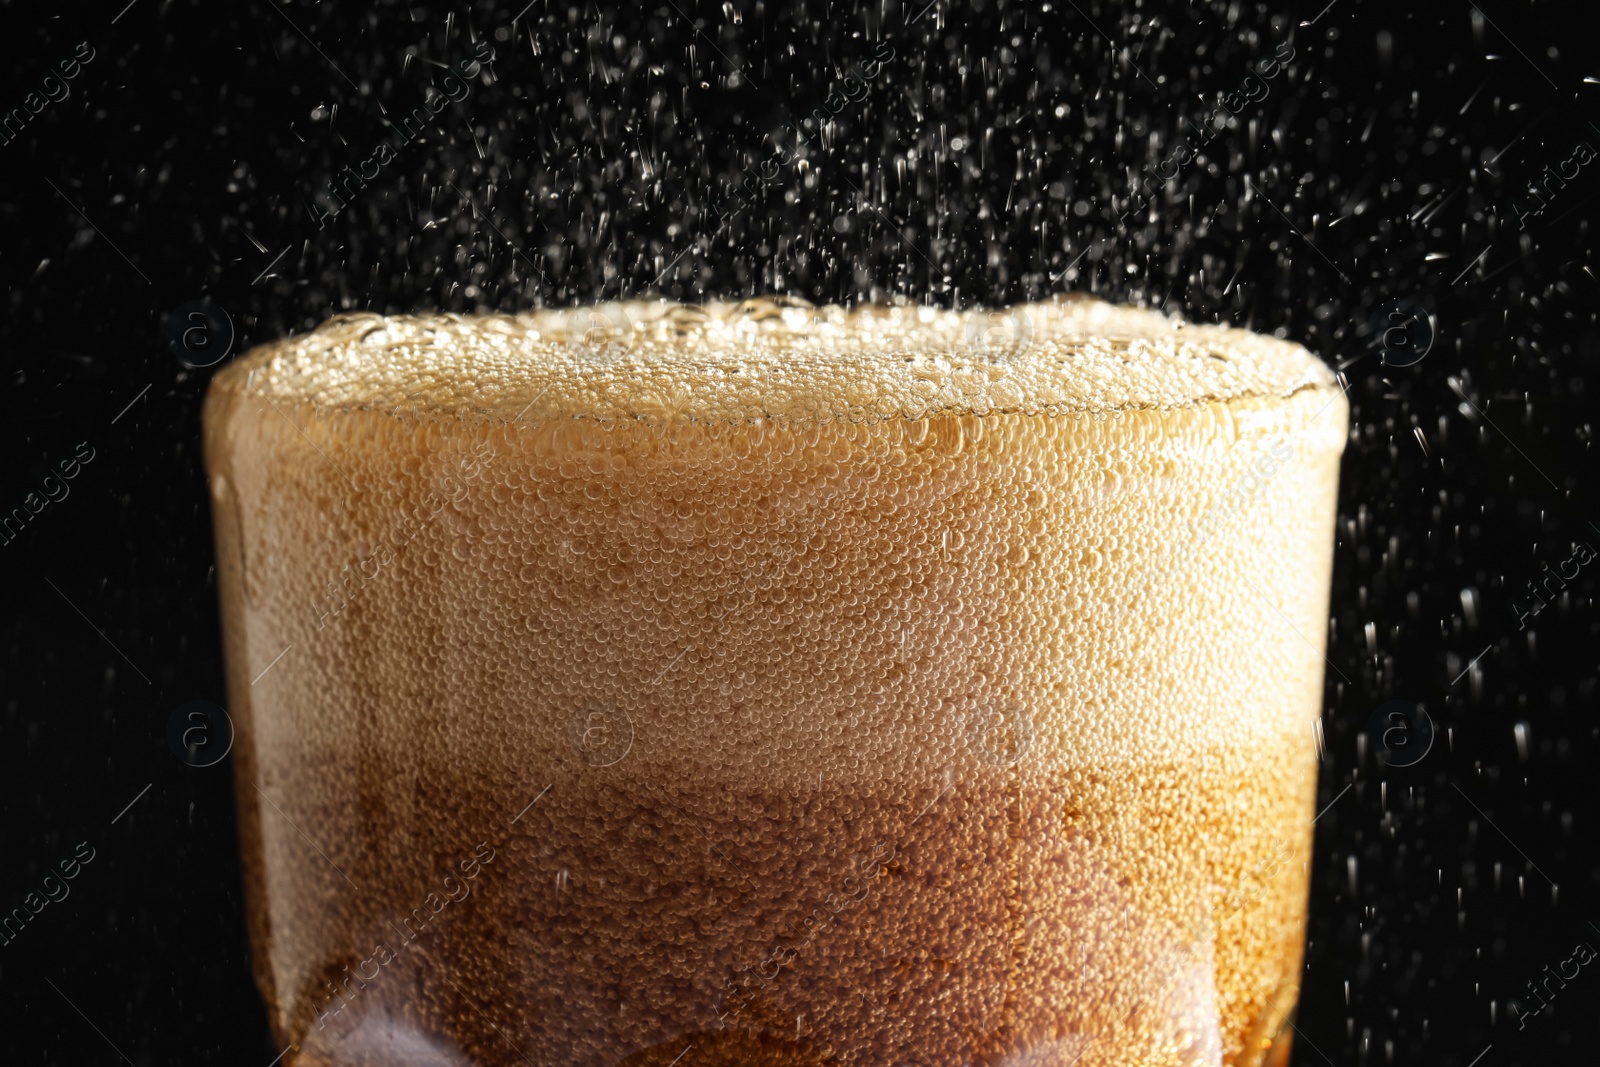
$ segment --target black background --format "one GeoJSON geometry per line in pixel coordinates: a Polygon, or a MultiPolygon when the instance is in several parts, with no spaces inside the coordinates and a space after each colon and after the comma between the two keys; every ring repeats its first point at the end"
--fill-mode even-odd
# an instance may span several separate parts
{"type": "Polygon", "coordinates": [[[1354,427],[1343,465],[1320,802],[1297,1064],[1590,1062],[1600,1018],[1600,971],[1589,967],[1520,1028],[1508,1003],[1582,939],[1599,946],[1595,563],[1523,631],[1511,606],[1528,581],[1600,539],[1590,495],[1600,273],[1591,247],[1600,159],[1536,203],[1525,188],[1600,139],[1600,87],[1585,4],[1532,3],[1050,4],[647,3],[618,12],[558,1],[508,5],[114,2],[85,5],[8,4],[0,18],[10,57],[0,107],[15,109],[85,40],[95,57],[0,150],[6,513],[86,442],[95,458],[0,551],[7,600],[0,750],[0,907],[15,908],[80,841],[96,850],[64,901],[46,906],[0,954],[0,1047],[30,1063],[269,1063],[277,1053],[247,971],[229,763],[190,768],[167,748],[168,719],[191,698],[223,702],[211,542],[197,422],[209,362],[347,310],[510,309],[643,293],[689,299],[782,292],[820,302],[902,297],[946,306],[1001,305],[1072,288],[1299,339],[1346,375],[1354,427]],[[475,38],[496,49],[484,73],[330,222],[319,194],[339,167],[360,164],[475,38]],[[1125,226],[1131,184],[1260,62],[1287,43],[1295,58],[1125,226]],[[796,162],[739,202],[732,189],[783,124],[811,114],[882,41],[895,55],[796,162]],[[1391,698],[1422,703],[1439,730],[1428,757],[1404,770],[1375,763],[1368,721],[1391,698]],[[233,325],[171,343],[171,312],[208,296],[233,325]],[[1409,367],[1426,329],[1382,340],[1397,301],[1435,322],[1427,356],[1409,367]]]}

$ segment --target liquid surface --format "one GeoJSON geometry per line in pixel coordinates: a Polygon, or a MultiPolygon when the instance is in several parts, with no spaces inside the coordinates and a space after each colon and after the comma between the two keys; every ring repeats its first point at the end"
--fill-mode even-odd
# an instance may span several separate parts
{"type": "Polygon", "coordinates": [[[774,419],[792,421],[869,420],[947,415],[1105,413],[1129,409],[1168,409],[1197,403],[1287,396],[1303,388],[1333,388],[1332,375],[1298,345],[1234,329],[1191,325],[1153,313],[1069,295],[1051,303],[957,313],[915,306],[816,307],[766,299],[695,306],[639,301],[509,315],[339,316],[312,333],[258,349],[250,362],[251,392],[278,402],[307,402],[320,409],[376,409],[414,416],[536,420],[546,417],[717,422],[774,419]]]}
{"type": "Polygon", "coordinates": [[[308,1064],[1247,1064],[1282,1054],[1302,947],[1335,488],[1347,411],[1330,374],[1296,346],[1075,300],[1011,311],[1006,345],[972,344],[974,318],[912,309],[656,306],[483,320],[350,318],[249,355],[216,378],[206,415],[256,974],[279,1036],[308,1064]]]}

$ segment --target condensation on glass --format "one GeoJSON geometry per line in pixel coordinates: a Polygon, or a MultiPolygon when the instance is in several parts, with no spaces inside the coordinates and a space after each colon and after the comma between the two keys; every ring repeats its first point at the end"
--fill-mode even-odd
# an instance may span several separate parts
{"type": "Polygon", "coordinates": [[[258,349],[217,376],[205,411],[255,976],[294,1064],[824,1065],[1249,1065],[1284,1062],[1302,955],[1337,472],[1348,412],[1334,376],[1294,344],[1071,298],[1001,311],[954,313],[915,307],[815,308],[768,300],[696,308],[639,302],[499,318],[341,316],[315,332],[258,349]]]}

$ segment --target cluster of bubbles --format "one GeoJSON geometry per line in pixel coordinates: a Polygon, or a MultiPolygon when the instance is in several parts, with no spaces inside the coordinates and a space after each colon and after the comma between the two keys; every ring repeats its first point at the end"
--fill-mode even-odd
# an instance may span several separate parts
{"type": "MultiPolygon", "coordinates": [[[[854,313],[771,303],[638,312],[626,376],[606,376],[573,348],[620,319],[555,312],[481,318],[353,315],[257,354],[218,377],[212,432],[234,444],[217,469],[217,511],[273,516],[222,537],[251,595],[230,597],[232,631],[295,647],[293,669],[268,672],[250,689],[254,716],[272,725],[252,756],[273,768],[274,835],[348,811],[374,812],[324,848],[364,891],[326,917],[329,944],[350,942],[419,895],[409,865],[385,860],[398,841],[423,854],[472,837],[484,814],[524,809],[534,767],[551,789],[500,844],[499,885],[429,946],[432,964],[451,976],[494,974],[509,993],[494,1019],[535,1059],[597,1059],[647,1044],[667,1062],[698,1034],[739,1061],[997,1062],[1013,1056],[1212,1063],[1252,1042],[1295,977],[1281,946],[1300,929],[1304,871],[1274,873],[1237,909],[1214,909],[1208,887],[1259,869],[1273,842],[1306,832],[1310,694],[1323,667],[1277,612],[1314,626],[1327,579],[1326,529],[1342,429],[1315,424],[1339,395],[1312,359],[1280,343],[1218,332],[1190,351],[1163,317],[1071,301],[988,316],[905,308],[854,313]],[[1108,315],[1137,326],[1154,353],[1138,372],[1187,404],[1057,417],[954,407],[924,418],[853,418],[865,382],[921,381],[896,352],[923,336],[979,367],[968,338],[987,338],[1022,371],[1038,358],[1071,365],[1050,379],[1081,403],[1124,404],[1140,375],[1113,376],[1131,351],[1085,338],[1108,315]],[[1135,565],[1227,493],[1265,439],[1293,433],[1299,460],[1254,507],[1237,552],[1191,554],[1163,588],[1134,598],[1124,624],[1106,606],[1130,596],[1135,565]],[[316,630],[304,600],[343,560],[368,556],[376,529],[437,493],[445,501],[324,629],[316,630]],[[815,418],[767,417],[768,396],[718,388],[766,366],[815,418]],[[672,386],[722,406],[671,418],[642,402],[672,386]],[[438,398],[397,412],[390,403],[427,382],[438,398]],[[1247,581],[1264,595],[1241,604],[1217,592],[1247,581]],[[753,1033],[777,1043],[769,1058],[736,1044],[753,1033]],[[396,793],[395,803],[362,805],[362,790],[396,793]],[[1234,403],[1199,403],[1225,384],[1234,403]]],[[[475,1012],[386,981],[365,1001],[471,1046],[482,1063],[515,1062],[475,1012]]],[[[279,893],[334,877],[315,853],[270,850],[279,893]]],[[[289,975],[321,972],[320,945],[286,939],[275,960],[289,975]]]]}

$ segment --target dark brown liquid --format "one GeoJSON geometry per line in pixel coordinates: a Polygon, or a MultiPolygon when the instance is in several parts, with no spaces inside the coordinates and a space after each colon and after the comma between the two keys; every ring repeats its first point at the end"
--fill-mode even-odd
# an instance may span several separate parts
{"type": "Polygon", "coordinates": [[[1263,837],[1259,851],[1282,862],[1220,877],[1181,842],[1151,842],[1161,818],[1189,821],[1208,806],[1225,807],[1224,786],[1188,775],[1181,793],[1146,778],[1137,810],[1101,807],[1130,783],[1083,775],[1049,788],[1022,759],[1010,769],[976,767],[887,798],[820,788],[805,796],[702,794],[631,780],[620,769],[569,766],[518,824],[487,833],[472,817],[506,810],[503,797],[462,798],[463,823],[435,822],[407,849],[372,843],[395,867],[382,896],[341,893],[336,925],[389,947],[395,959],[381,964],[374,946],[336,953],[295,1000],[327,1002],[301,1039],[307,1063],[359,1063],[404,1032],[467,1055],[473,1063],[557,1062],[576,1065],[867,1064],[1220,1063],[1219,990],[1257,985],[1266,1040],[1275,1038],[1274,998],[1292,1003],[1301,939],[1302,845],[1279,849],[1263,837]],[[430,893],[445,900],[439,873],[456,867],[476,835],[493,849],[462,899],[402,922],[430,893]],[[1199,888],[1217,882],[1236,887],[1232,899],[1207,900],[1199,888]],[[1218,941],[1249,950],[1232,961],[1215,958],[1218,941]],[[323,982],[344,984],[336,999],[323,982]]]}

